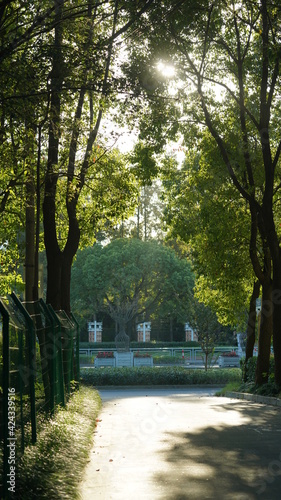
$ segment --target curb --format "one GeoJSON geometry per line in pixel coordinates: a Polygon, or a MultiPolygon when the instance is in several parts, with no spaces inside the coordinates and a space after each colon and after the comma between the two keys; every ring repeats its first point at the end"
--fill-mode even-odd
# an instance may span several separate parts
{"type": "Polygon", "coordinates": [[[189,384],[191,385],[185,384],[177,384],[173,385],[125,385],[121,386],[109,385],[99,386],[101,385],[94,386],[94,389],[101,390],[127,390],[134,389],[132,390],[153,389],[162,390],[169,389],[185,389],[196,388],[215,389],[220,388],[222,387],[221,383],[220,385],[212,384],[208,385],[204,384],[189,384]]]}
{"type": "Polygon", "coordinates": [[[281,407],[281,399],[272,397],[265,396],[254,394],[245,393],[233,392],[226,392],[225,395],[227,397],[244,400],[274,406],[281,407]]]}

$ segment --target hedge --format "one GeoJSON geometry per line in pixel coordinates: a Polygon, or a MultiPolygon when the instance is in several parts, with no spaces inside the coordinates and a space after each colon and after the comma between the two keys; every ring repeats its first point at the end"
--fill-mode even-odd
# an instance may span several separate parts
{"type": "Polygon", "coordinates": [[[88,368],[81,369],[81,382],[87,385],[98,386],[108,386],[159,385],[188,385],[205,384],[210,385],[225,384],[231,382],[241,382],[241,371],[239,368],[227,369],[211,369],[207,371],[200,369],[187,369],[176,365],[171,367],[165,367],[153,368],[149,367],[127,368],[110,368],[110,367],[95,369],[88,368]]]}
{"type": "MultiPolygon", "coordinates": [[[[157,341],[144,342],[130,341],[130,347],[134,349],[135,348],[161,348],[165,347],[169,348],[184,347],[200,347],[199,343],[194,341],[184,342],[160,342],[162,341],[156,342],[157,341]]],[[[104,349],[102,350],[111,349],[116,349],[116,342],[80,342],[80,349],[104,349]]]]}
{"type": "MultiPolygon", "coordinates": [[[[255,381],[255,377],[257,361],[257,357],[251,357],[251,359],[250,357],[245,365],[244,363],[245,377],[245,382],[252,383],[256,382],[255,381]]],[[[274,376],[274,357],[270,356],[269,374],[269,378],[273,378],[274,376]]]]}

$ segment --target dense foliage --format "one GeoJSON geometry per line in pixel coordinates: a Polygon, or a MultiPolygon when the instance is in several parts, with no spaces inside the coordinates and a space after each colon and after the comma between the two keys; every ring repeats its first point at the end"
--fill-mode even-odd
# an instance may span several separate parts
{"type": "Polygon", "coordinates": [[[183,323],[193,315],[193,276],[190,262],[179,258],[173,250],[154,241],[145,242],[137,239],[120,239],[112,242],[105,246],[95,245],[79,252],[73,267],[72,280],[72,298],[73,310],[91,316],[105,310],[117,323],[120,331],[125,331],[127,323],[137,317],[141,322],[145,316],[147,322],[152,315],[163,317],[170,315],[176,317],[183,323]]]}
{"type": "MultiPolygon", "coordinates": [[[[112,235],[120,222],[132,214],[137,204],[141,213],[139,187],[144,191],[161,172],[165,186],[167,207],[165,221],[173,238],[179,237],[187,243],[197,270],[196,296],[217,312],[221,322],[245,326],[245,306],[249,305],[254,280],[260,283],[262,298],[257,379],[261,384],[268,379],[270,344],[273,336],[276,382],[281,385],[281,303],[279,299],[281,284],[281,267],[279,205],[280,178],[280,53],[281,7],[272,0],[246,1],[170,0],[109,1],[59,0],[34,1],[27,10],[25,1],[2,1],[0,9],[0,84],[1,88],[0,155],[0,231],[1,269],[0,292],[5,293],[15,286],[21,291],[20,269],[25,268],[25,290],[28,301],[38,297],[38,250],[45,248],[47,263],[47,302],[70,313],[71,266],[79,246],[92,244],[99,233],[109,229],[112,235]],[[125,156],[114,147],[124,124],[137,134],[133,151],[125,156]],[[168,160],[161,156],[170,138],[187,154],[182,170],[175,167],[174,156],[168,160]]],[[[130,235],[151,238],[146,222],[152,215],[143,199],[144,220],[130,235]]]]}
{"type": "Polygon", "coordinates": [[[93,370],[91,369],[82,369],[81,374],[83,383],[87,385],[96,386],[113,385],[117,386],[144,385],[180,385],[217,384],[222,385],[231,382],[241,381],[241,369],[230,369],[208,370],[208,372],[198,369],[188,369],[181,367],[174,366],[172,367],[160,367],[156,369],[147,367],[129,368],[107,368],[93,370]]]}
{"type": "MultiPolygon", "coordinates": [[[[280,51],[281,13],[280,6],[269,0],[236,3],[229,1],[210,2],[206,0],[161,2],[150,14],[138,40],[130,45],[133,64],[128,72],[131,78],[136,77],[137,44],[147,65],[156,66],[155,61],[173,65],[175,78],[168,93],[147,98],[150,103],[150,113],[143,113],[140,138],[146,137],[148,145],[165,138],[166,131],[179,130],[184,147],[190,152],[199,153],[198,173],[205,168],[217,182],[218,198],[234,220],[238,209],[238,217],[235,223],[235,244],[241,219],[243,230],[247,223],[246,240],[242,243],[251,260],[252,272],[260,283],[263,297],[261,313],[257,375],[258,384],[266,382],[269,371],[270,342],[273,335],[276,382],[281,386],[281,304],[279,298],[281,286],[281,275],[280,230],[278,204],[280,185],[280,108],[279,104],[280,86],[280,51]],[[149,24],[155,28],[148,31],[149,24]]],[[[213,236],[208,230],[203,232],[203,242],[214,248],[220,240],[220,231],[227,232],[227,226],[218,221],[213,236]]],[[[212,278],[208,271],[206,279],[201,280],[200,292],[205,301],[212,295],[212,278]],[[206,284],[211,290],[205,293],[206,284]]],[[[234,248],[229,254],[229,261],[237,260],[238,281],[243,274],[245,266],[243,259],[236,259],[234,248]]],[[[172,220],[181,221],[180,229],[184,228],[184,214],[175,207],[172,220]]],[[[214,279],[218,291],[224,293],[225,281],[214,279]]],[[[185,186],[179,185],[178,198],[185,197],[185,186]]],[[[204,207],[201,201],[199,206],[198,221],[204,207]]],[[[211,189],[201,193],[210,197],[211,189]]],[[[187,189],[193,190],[193,185],[187,185],[187,189]]],[[[213,220],[210,208],[208,218],[213,220]]],[[[227,293],[231,299],[236,294],[227,293]]],[[[219,206],[215,198],[215,210],[219,206]]],[[[246,262],[247,277],[249,267],[246,262]]]]}

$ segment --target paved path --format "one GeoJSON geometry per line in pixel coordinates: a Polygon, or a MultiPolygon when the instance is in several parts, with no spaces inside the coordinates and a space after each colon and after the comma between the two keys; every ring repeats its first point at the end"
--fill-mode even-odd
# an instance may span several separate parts
{"type": "Polygon", "coordinates": [[[81,500],[149,500],[201,500],[205,499],[216,500],[281,500],[281,409],[269,406],[226,398],[214,397],[215,389],[187,389],[138,389],[104,390],[100,391],[103,402],[103,408],[100,414],[90,461],[87,467],[81,489],[81,500]]]}

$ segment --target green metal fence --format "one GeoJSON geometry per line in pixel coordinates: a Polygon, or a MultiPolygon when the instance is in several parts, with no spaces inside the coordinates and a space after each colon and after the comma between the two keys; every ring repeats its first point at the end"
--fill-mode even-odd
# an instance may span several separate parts
{"type": "Polygon", "coordinates": [[[73,315],[69,316],[63,311],[55,312],[51,306],[45,304],[43,300],[23,304],[13,292],[9,299],[0,299],[0,357],[2,361],[0,368],[0,436],[2,452],[0,457],[1,467],[3,471],[2,491],[0,491],[0,498],[9,498],[13,469],[14,449],[16,445],[17,456],[23,452],[27,444],[36,443],[37,431],[36,422],[38,413],[47,412],[53,414],[57,405],[64,405],[71,392],[73,380],[76,386],[79,384],[79,330],[78,325],[73,315]]]}
{"type": "Polygon", "coordinates": [[[76,357],[76,349],[75,351],[76,343],[76,338],[77,330],[76,325],[72,319],[63,311],[56,311],[56,314],[60,322],[61,330],[62,362],[63,360],[63,373],[65,389],[67,395],[69,395],[71,391],[71,381],[77,380],[76,357]]]}
{"type": "Polygon", "coordinates": [[[15,465],[15,454],[22,453],[27,442],[36,442],[35,394],[34,374],[35,370],[35,348],[33,332],[29,327],[23,314],[15,305],[13,301],[8,302],[2,299],[0,303],[0,309],[2,328],[2,356],[3,360],[2,364],[1,399],[1,441],[3,448],[1,459],[3,463],[3,498],[9,498],[9,487],[13,492],[15,465]]]}

